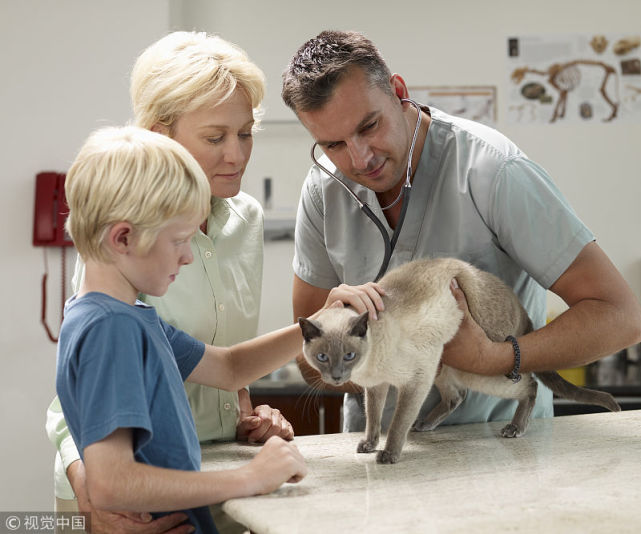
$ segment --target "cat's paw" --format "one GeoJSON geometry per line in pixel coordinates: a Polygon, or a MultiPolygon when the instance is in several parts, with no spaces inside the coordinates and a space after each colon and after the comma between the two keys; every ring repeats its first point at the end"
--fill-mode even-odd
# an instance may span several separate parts
{"type": "Polygon", "coordinates": [[[395,454],[390,452],[386,450],[382,450],[377,453],[376,462],[380,464],[392,464],[397,463],[400,457],[400,454],[395,454]]]}
{"type": "Polygon", "coordinates": [[[510,423],[503,427],[500,432],[500,435],[505,438],[513,438],[520,437],[525,432],[520,429],[520,427],[512,423],[510,423]]]}
{"type": "Polygon", "coordinates": [[[412,426],[411,430],[413,431],[422,432],[431,431],[435,429],[438,425],[431,422],[425,419],[417,419],[412,426]]]}
{"type": "Polygon", "coordinates": [[[370,453],[375,451],[378,442],[373,442],[366,439],[362,439],[359,443],[357,447],[357,453],[370,453]]]}

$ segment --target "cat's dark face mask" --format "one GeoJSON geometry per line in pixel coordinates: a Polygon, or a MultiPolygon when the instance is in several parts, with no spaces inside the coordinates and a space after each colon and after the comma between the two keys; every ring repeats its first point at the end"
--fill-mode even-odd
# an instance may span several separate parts
{"type": "Polygon", "coordinates": [[[352,371],[357,367],[365,348],[367,329],[368,313],[351,317],[346,328],[332,328],[332,315],[342,315],[347,312],[343,309],[330,309],[324,311],[317,321],[299,317],[299,322],[304,338],[303,353],[309,365],[318,370],[323,381],[331,385],[340,386],[350,381],[352,371]]]}

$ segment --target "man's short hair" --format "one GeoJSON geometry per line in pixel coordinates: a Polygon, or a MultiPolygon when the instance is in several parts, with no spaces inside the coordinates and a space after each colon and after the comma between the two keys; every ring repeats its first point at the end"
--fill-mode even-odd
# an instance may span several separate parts
{"type": "Polygon", "coordinates": [[[372,84],[391,94],[392,90],[390,84],[391,73],[377,47],[359,32],[323,31],[319,35],[303,44],[293,57],[283,75],[282,97],[286,105],[296,112],[317,110],[324,106],[331,97],[336,86],[350,70],[356,67],[363,70],[372,84]]]}
{"type": "Polygon", "coordinates": [[[170,130],[179,116],[212,102],[221,103],[230,97],[236,88],[240,88],[246,93],[254,111],[256,123],[260,117],[260,105],[264,96],[265,88],[264,74],[248,57],[243,50],[219,37],[200,32],[179,31],[170,33],[148,47],[138,58],[132,70],[130,90],[136,125],[150,130],[156,123],[167,126],[170,130]]]}
{"type": "Polygon", "coordinates": [[[92,259],[108,263],[111,259],[103,246],[103,240],[110,226],[121,221],[128,221],[138,233],[141,253],[145,253],[154,244],[158,231],[173,217],[190,214],[204,221],[210,209],[211,190],[204,172],[190,153],[180,144],[166,136],[133,126],[101,128],[90,135],[67,173],[65,191],[70,210],[66,225],[77,249],[84,260],[92,259]]]}

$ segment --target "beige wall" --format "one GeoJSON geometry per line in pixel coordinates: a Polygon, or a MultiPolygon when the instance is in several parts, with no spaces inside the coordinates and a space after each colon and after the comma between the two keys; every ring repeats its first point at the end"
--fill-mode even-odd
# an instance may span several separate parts
{"type": "MultiPolygon", "coordinates": [[[[115,0],[108,2],[87,2],[83,0],[0,0],[0,101],[2,105],[2,128],[0,132],[0,179],[4,188],[0,198],[0,216],[2,220],[2,257],[0,283],[2,302],[0,309],[0,411],[1,415],[0,466],[0,510],[51,511],[53,499],[53,449],[44,433],[45,411],[55,392],[55,345],[49,341],[40,323],[40,281],[44,270],[43,249],[31,247],[35,174],[44,170],[65,171],[88,133],[98,126],[124,123],[129,119],[128,74],[137,54],[149,43],[163,35],[169,27],[168,0],[115,0]]],[[[49,268],[49,317],[52,328],[56,333],[60,314],[61,256],[59,250],[49,250],[48,254],[49,268]]],[[[72,266],[74,254],[70,252],[68,264],[72,266]]]]}
{"type": "MultiPolygon", "coordinates": [[[[81,0],[0,0],[0,100],[3,106],[0,149],[2,156],[0,211],[3,223],[0,323],[0,402],[2,421],[0,510],[47,510],[52,500],[53,451],[44,434],[45,410],[54,393],[55,346],[49,342],[39,322],[40,280],[43,270],[43,250],[31,247],[34,174],[42,170],[65,170],[88,132],[99,125],[124,123],[130,116],[127,91],[129,69],[137,53],[172,27],[216,32],[241,45],[266,72],[268,83],[265,129],[256,139],[254,156],[243,187],[262,200],[262,178],[272,176],[274,183],[276,215],[292,214],[308,160],[309,139],[280,102],[280,74],[295,48],[324,28],[359,29],[376,41],[393,70],[402,74],[410,85],[469,84],[498,85],[500,99],[503,92],[505,45],[508,34],[583,32],[641,32],[641,4],[635,0],[577,0],[528,2],[519,0],[491,0],[486,2],[410,0],[402,4],[365,1],[327,0],[323,2],[244,0],[240,9],[238,0],[113,0],[104,3],[81,0]]],[[[498,127],[547,169],[635,290],[641,297],[640,199],[641,125],[619,123],[604,125],[517,126],[504,123],[500,115],[498,127]]],[[[265,290],[261,329],[267,330],[291,320],[291,243],[268,244],[265,268],[265,290]]],[[[60,254],[50,250],[50,318],[54,324],[59,304],[60,254]]]]}
{"type": "MultiPolygon", "coordinates": [[[[182,11],[183,25],[220,33],[223,37],[240,44],[265,71],[268,83],[264,137],[277,146],[284,127],[280,121],[293,120],[293,115],[280,101],[280,76],[291,56],[302,43],[324,29],[352,29],[362,31],[377,43],[392,70],[401,74],[409,85],[496,85],[498,90],[499,114],[497,128],[513,140],[532,158],[546,168],[580,216],[596,235],[599,243],[621,271],[637,295],[641,298],[641,208],[641,155],[637,140],[641,139],[641,125],[623,122],[579,124],[535,125],[507,124],[502,107],[507,90],[505,62],[508,36],[544,33],[640,33],[641,4],[635,0],[563,0],[542,0],[534,4],[526,0],[492,0],[485,2],[462,0],[437,1],[411,0],[404,3],[328,0],[321,3],[250,0],[243,2],[256,24],[239,16],[234,0],[189,0],[182,11]]],[[[260,136],[244,182],[246,190],[260,199],[262,177],[274,177],[275,201],[285,209],[295,203],[308,163],[309,137],[300,135],[279,144],[287,150],[270,153],[261,149],[260,136]]],[[[291,311],[281,303],[272,303],[272,314],[263,317],[262,326],[269,327],[281,320],[274,307],[285,316],[291,311]]],[[[274,276],[282,276],[283,254],[278,254],[273,269],[274,276]]],[[[550,307],[558,311],[564,307],[557,298],[550,298],[550,307]]],[[[273,265],[267,260],[265,275],[268,280],[273,265]]]]}

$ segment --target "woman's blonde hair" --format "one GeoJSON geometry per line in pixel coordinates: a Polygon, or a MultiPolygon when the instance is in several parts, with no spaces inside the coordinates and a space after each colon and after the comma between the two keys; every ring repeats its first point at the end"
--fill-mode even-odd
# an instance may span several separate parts
{"type": "Polygon", "coordinates": [[[109,263],[111,259],[102,243],[111,225],[123,221],[130,222],[139,239],[139,251],[144,254],[151,248],[160,229],[174,217],[184,215],[193,216],[195,220],[204,220],[210,209],[211,190],[206,176],[197,162],[183,146],[166,136],[134,126],[101,128],[90,135],[67,173],[65,185],[65,192],[70,211],[66,227],[84,261],[91,259],[109,263]]]}
{"type": "Polygon", "coordinates": [[[148,47],[138,58],[132,71],[130,90],[136,125],[148,129],[159,123],[171,129],[178,117],[186,112],[192,111],[214,99],[219,103],[229,98],[237,87],[242,88],[250,100],[256,124],[260,117],[260,107],[265,91],[264,74],[248,57],[243,50],[219,37],[200,32],[188,32],[181,31],[171,33],[148,47]]]}

